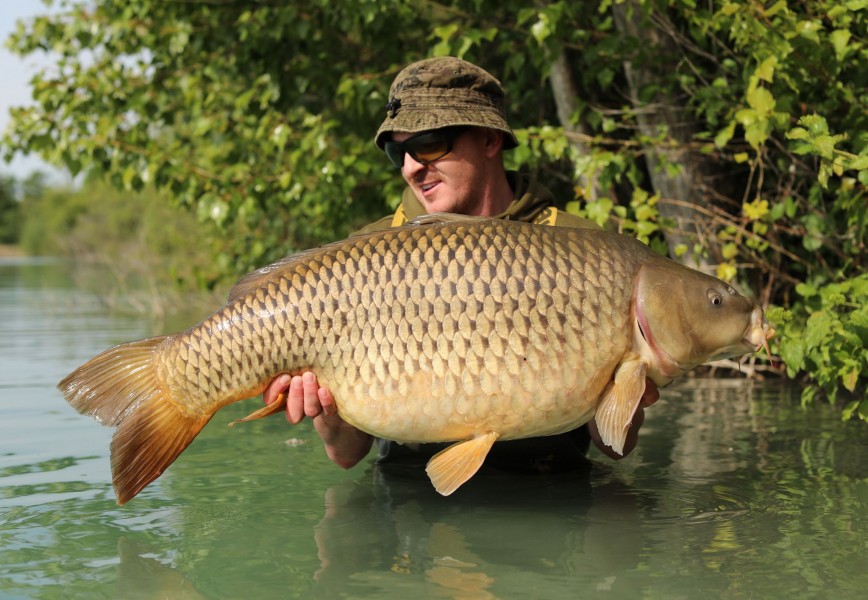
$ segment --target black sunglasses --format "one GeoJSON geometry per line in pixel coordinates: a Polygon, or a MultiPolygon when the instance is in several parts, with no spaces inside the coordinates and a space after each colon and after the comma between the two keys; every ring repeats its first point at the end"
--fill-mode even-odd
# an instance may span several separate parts
{"type": "Polygon", "coordinates": [[[453,126],[420,133],[409,138],[402,142],[387,141],[384,145],[385,152],[390,161],[398,168],[403,167],[405,153],[410,155],[414,160],[421,164],[429,164],[447,155],[453,148],[454,141],[469,128],[464,126],[453,126]]]}

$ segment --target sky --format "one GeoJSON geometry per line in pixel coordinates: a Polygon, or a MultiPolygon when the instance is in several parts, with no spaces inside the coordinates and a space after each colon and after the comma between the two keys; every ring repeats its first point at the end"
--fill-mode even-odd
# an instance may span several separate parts
{"type": "MultiPolygon", "coordinates": [[[[13,106],[20,106],[32,104],[29,82],[33,75],[43,66],[49,64],[46,57],[34,57],[22,58],[10,52],[5,46],[5,41],[15,29],[17,21],[21,19],[28,20],[39,14],[44,14],[50,10],[41,2],[36,0],[0,0],[0,131],[5,131],[10,121],[9,108],[13,106]]],[[[71,177],[64,171],[53,168],[34,155],[25,156],[18,154],[11,163],[5,163],[0,156],[0,174],[12,175],[18,179],[22,179],[36,170],[41,170],[47,174],[50,182],[65,183],[72,181],[71,177]]]]}

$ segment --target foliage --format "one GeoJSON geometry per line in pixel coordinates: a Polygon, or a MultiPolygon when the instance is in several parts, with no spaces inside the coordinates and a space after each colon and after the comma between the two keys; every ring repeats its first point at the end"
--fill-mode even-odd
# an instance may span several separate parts
{"type": "Polygon", "coordinates": [[[18,235],[20,219],[20,207],[15,194],[15,177],[0,175],[0,244],[16,244],[18,241],[18,235]]]}
{"type": "MultiPolygon", "coordinates": [[[[290,3],[185,2],[98,0],[66,4],[62,13],[21,24],[7,44],[21,55],[47,50],[57,57],[56,67],[33,80],[34,106],[15,109],[6,147],[37,153],[74,171],[97,171],[122,189],[139,190],[152,185],[227,233],[216,266],[238,274],[294,250],[341,236],[397,203],[402,182],[370,142],[384,111],[389,82],[405,63],[431,55],[460,55],[496,73],[510,90],[512,122],[522,145],[507,155],[510,166],[532,171],[556,192],[568,209],[639,237],[656,248],[715,267],[718,275],[755,291],[763,301],[787,308],[791,319],[774,347],[786,360],[795,360],[797,331],[810,331],[819,308],[811,303],[839,285],[854,285],[864,269],[868,173],[868,47],[865,36],[868,0],[819,0],[809,3],[745,0],[631,0],[522,2],[518,0],[388,1],[306,0],[290,3]],[[569,118],[559,117],[548,77],[555,62],[565,55],[575,91],[569,118]],[[687,177],[684,195],[661,192],[659,174],[670,180],[687,177]],[[673,209],[689,209],[695,216],[689,234],[670,216],[673,209]],[[817,291],[817,297],[800,295],[801,284],[817,291]],[[655,111],[670,120],[648,121],[655,111]],[[687,196],[700,189],[700,201],[687,196]]],[[[824,359],[788,363],[791,376],[802,370],[833,399],[842,380],[828,375],[849,370],[847,339],[823,335],[824,359]]],[[[855,390],[864,385],[864,363],[858,363],[855,390]]]]}
{"type": "MultiPolygon", "coordinates": [[[[163,314],[167,304],[200,297],[202,288],[218,288],[222,294],[231,282],[213,258],[222,251],[223,238],[213,223],[201,223],[192,214],[177,211],[166,196],[149,189],[134,193],[124,192],[99,182],[88,182],[79,190],[51,189],[40,195],[26,195],[22,202],[23,222],[20,245],[28,254],[62,256],[110,270],[115,280],[114,293],[106,298],[114,304],[122,297],[126,303],[122,308],[163,314]]],[[[201,297],[203,301],[213,305],[214,298],[201,297]]]]}
{"type": "Polygon", "coordinates": [[[66,234],[72,230],[79,215],[87,210],[88,198],[85,194],[77,194],[70,190],[61,188],[47,188],[24,196],[21,202],[21,212],[22,216],[19,241],[22,249],[30,255],[41,256],[63,255],[67,252],[63,246],[66,234]]]}
{"type": "MultiPolygon", "coordinates": [[[[852,397],[844,409],[844,419],[856,414],[864,420],[868,420],[868,399],[864,398],[866,386],[863,374],[868,368],[868,305],[864,300],[868,295],[868,274],[863,273],[847,281],[817,287],[804,283],[796,286],[796,291],[805,300],[792,311],[782,311],[778,318],[782,326],[782,355],[789,376],[794,377],[801,371],[810,372],[831,400],[835,399],[842,386],[852,397]]],[[[802,396],[803,404],[812,401],[817,392],[817,387],[805,387],[802,396]]]]}
{"type": "Polygon", "coordinates": [[[293,250],[345,234],[353,225],[383,211],[382,182],[393,179],[392,173],[369,176],[373,166],[381,161],[370,141],[374,115],[385,101],[381,94],[369,94],[376,73],[364,73],[364,68],[389,66],[354,33],[368,21],[383,21],[364,33],[368,36],[390,29],[390,11],[376,3],[331,6],[326,0],[287,5],[179,3],[149,0],[131,3],[114,1],[73,5],[62,15],[36,19],[28,28],[22,24],[10,43],[21,54],[50,49],[58,57],[56,72],[40,75],[32,82],[36,106],[15,111],[11,146],[37,152],[73,171],[97,169],[121,189],[142,190],[147,184],[165,190],[204,219],[223,227],[240,219],[251,233],[237,240],[223,261],[232,272],[241,273],[293,250]]]}

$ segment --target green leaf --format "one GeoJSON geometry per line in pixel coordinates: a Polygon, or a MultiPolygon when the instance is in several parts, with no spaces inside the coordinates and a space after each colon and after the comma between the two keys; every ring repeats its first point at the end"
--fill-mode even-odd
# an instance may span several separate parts
{"type": "Polygon", "coordinates": [[[743,213],[751,221],[759,220],[769,213],[769,204],[767,200],[758,198],[748,203],[744,203],[742,206],[743,213]]]}
{"type": "Polygon", "coordinates": [[[800,140],[806,140],[811,139],[807,130],[801,127],[795,127],[786,133],[786,137],[789,139],[800,140]]]}
{"type": "Polygon", "coordinates": [[[850,31],[843,29],[837,29],[829,34],[829,39],[831,42],[835,51],[836,57],[839,62],[844,60],[844,59],[850,50],[848,44],[851,38],[851,34],[850,31]]]}
{"type": "Polygon", "coordinates": [[[808,348],[819,346],[824,338],[829,335],[839,324],[833,315],[823,309],[812,314],[807,321],[807,328],[805,332],[805,342],[808,348]]]}
{"type": "Polygon", "coordinates": [[[765,116],[770,115],[775,105],[775,101],[770,91],[762,87],[757,87],[747,92],[746,98],[749,105],[755,110],[758,115],[765,116]]]}
{"type": "Polygon", "coordinates": [[[531,34],[538,44],[543,45],[546,39],[551,35],[552,31],[548,16],[547,14],[541,12],[537,21],[531,26],[530,30],[531,34]]]}
{"type": "Polygon", "coordinates": [[[654,233],[659,229],[659,225],[651,221],[640,221],[636,223],[636,232],[639,239],[643,241],[647,241],[648,236],[654,233]]]}
{"type": "Polygon", "coordinates": [[[716,276],[720,279],[724,281],[732,281],[737,274],[737,270],[735,266],[729,262],[725,262],[718,265],[716,269],[716,276]]]}
{"type": "Polygon", "coordinates": [[[607,222],[610,213],[614,204],[612,200],[604,197],[597,200],[597,201],[588,203],[586,207],[588,218],[594,221],[601,226],[607,222]]]}
{"type": "Polygon", "coordinates": [[[725,2],[723,6],[720,11],[721,14],[725,16],[731,16],[737,13],[741,9],[741,5],[736,2],[725,2]]]}
{"type": "Polygon", "coordinates": [[[835,146],[837,140],[835,136],[827,135],[819,135],[814,138],[813,142],[820,156],[829,160],[833,159],[835,146]]]}
{"type": "Polygon", "coordinates": [[[765,17],[770,18],[783,11],[787,8],[787,0],[780,0],[771,6],[763,10],[765,17]]]}
{"type": "Polygon", "coordinates": [[[795,30],[798,35],[815,43],[819,43],[819,38],[818,31],[822,30],[822,25],[819,21],[813,20],[806,20],[796,23],[795,30]]]}
{"type": "MultiPolygon", "coordinates": [[[[763,61],[757,68],[755,72],[756,77],[762,80],[770,83],[773,81],[774,71],[778,61],[776,56],[770,56],[763,61]]],[[[783,0],[777,4],[780,4],[787,5],[783,0]]],[[[768,11],[766,11],[767,17],[768,15],[768,11]]]]}
{"type": "Polygon", "coordinates": [[[650,221],[655,219],[658,213],[658,212],[654,207],[647,204],[642,204],[636,208],[635,213],[637,221],[650,221]]]}
{"type": "Polygon", "coordinates": [[[758,150],[763,143],[768,139],[768,121],[764,119],[750,123],[745,129],[745,138],[752,147],[758,150]]]}
{"type": "Polygon", "coordinates": [[[735,114],[735,118],[743,127],[747,127],[754,123],[758,118],[756,110],[746,108],[738,110],[735,114]]]}
{"type": "Polygon", "coordinates": [[[724,245],[721,249],[721,254],[724,259],[728,261],[734,258],[738,255],[738,246],[734,243],[729,243],[724,245]]]}
{"type": "Polygon", "coordinates": [[[858,381],[859,371],[857,367],[850,367],[852,368],[842,370],[844,371],[840,374],[842,382],[845,388],[851,392],[854,392],[858,381]]]}
{"type": "Polygon", "coordinates": [[[818,292],[815,286],[807,283],[800,283],[796,285],[795,290],[798,294],[806,298],[809,298],[818,295],[818,292]]]}
{"type": "Polygon", "coordinates": [[[714,143],[717,148],[723,148],[732,138],[734,134],[736,125],[736,121],[730,121],[724,128],[720,129],[714,139],[714,143]]]}
{"type": "Polygon", "coordinates": [[[828,125],[826,119],[822,116],[815,113],[813,114],[804,116],[799,119],[798,124],[808,129],[812,137],[815,136],[829,133],[828,125]]]}

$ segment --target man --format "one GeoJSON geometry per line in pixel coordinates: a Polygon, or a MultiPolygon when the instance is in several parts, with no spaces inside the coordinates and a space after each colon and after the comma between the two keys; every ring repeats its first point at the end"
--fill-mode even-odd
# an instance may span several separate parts
{"type": "MultiPolygon", "coordinates": [[[[505,92],[499,81],[479,67],[457,58],[445,57],[414,62],[399,73],[391,87],[386,116],[374,140],[401,173],[408,186],[396,213],[362,229],[369,232],[399,225],[426,213],[442,212],[513,219],[541,224],[574,227],[597,227],[591,222],[556,209],[551,192],[514,172],[505,171],[502,151],[517,147],[517,141],[504,116],[505,92]]],[[[351,468],[369,453],[374,438],[344,422],[328,389],[319,387],[315,375],[309,371],[301,375],[276,377],[263,395],[267,404],[276,401],[279,394],[287,393],[287,420],[297,425],[305,416],[311,418],[330,459],[341,467],[351,468]]],[[[522,471],[568,470],[583,461],[590,439],[611,458],[622,458],[601,442],[594,422],[563,435],[496,443],[485,463],[522,471]]],[[[424,461],[444,446],[433,443],[410,449],[391,442],[379,440],[379,461],[415,459],[424,461]]],[[[624,447],[625,456],[635,447],[645,408],[658,398],[656,387],[649,379],[624,447]]]]}

